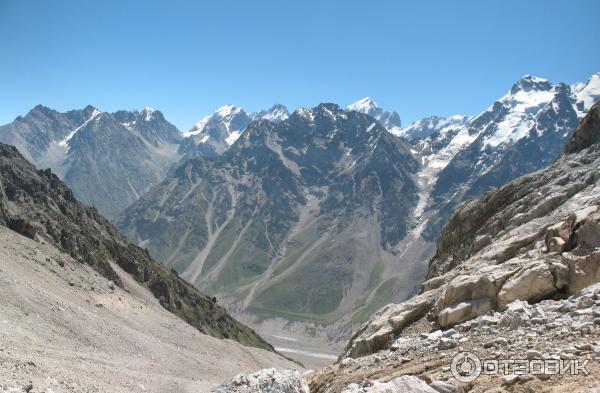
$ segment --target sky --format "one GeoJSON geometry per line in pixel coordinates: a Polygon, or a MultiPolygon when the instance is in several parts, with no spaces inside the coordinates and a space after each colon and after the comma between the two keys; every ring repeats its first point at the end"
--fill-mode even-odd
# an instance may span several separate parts
{"type": "Polygon", "coordinates": [[[600,0],[550,0],[326,1],[246,1],[114,0],[92,1],[0,0],[0,124],[6,124],[39,103],[61,111],[93,105],[103,111],[152,107],[158,109],[181,130],[189,130],[193,124],[222,105],[233,103],[253,112],[279,102],[291,109],[316,106],[321,102],[333,102],[344,106],[370,95],[382,108],[398,111],[405,125],[427,115],[478,114],[500,97],[525,73],[571,84],[586,79],[593,73],[600,72],[600,0]]]}

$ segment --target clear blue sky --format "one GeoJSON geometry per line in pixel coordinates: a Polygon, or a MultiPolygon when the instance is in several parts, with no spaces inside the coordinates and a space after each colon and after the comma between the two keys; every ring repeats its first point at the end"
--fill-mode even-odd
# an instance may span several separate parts
{"type": "Polygon", "coordinates": [[[252,111],[280,102],[292,109],[330,101],[345,105],[365,96],[371,96],[384,108],[399,111],[404,123],[429,115],[472,114],[480,112],[506,91],[522,74],[532,74],[567,83],[586,80],[589,75],[600,70],[600,1],[594,0],[350,1],[124,1],[0,0],[0,124],[5,124],[40,103],[62,111],[91,104],[105,111],[151,106],[161,110],[180,129],[187,130],[204,115],[225,104],[234,103],[252,111]]]}

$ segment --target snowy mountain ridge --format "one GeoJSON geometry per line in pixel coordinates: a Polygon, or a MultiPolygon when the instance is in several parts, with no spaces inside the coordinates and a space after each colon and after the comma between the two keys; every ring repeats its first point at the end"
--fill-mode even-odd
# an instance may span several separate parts
{"type": "Polygon", "coordinates": [[[366,97],[350,105],[345,108],[350,111],[355,111],[369,115],[377,120],[389,131],[394,134],[399,134],[401,129],[401,122],[400,117],[397,112],[389,112],[384,110],[380,107],[377,104],[371,97],[366,97]]]}

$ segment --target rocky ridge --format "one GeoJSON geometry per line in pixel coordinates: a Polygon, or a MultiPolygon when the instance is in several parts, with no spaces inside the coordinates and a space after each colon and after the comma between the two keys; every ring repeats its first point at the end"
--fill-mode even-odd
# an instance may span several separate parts
{"type": "Polygon", "coordinates": [[[240,107],[232,104],[218,108],[213,114],[205,117],[200,121],[189,131],[182,134],[185,138],[179,149],[180,154],[186,159],[191,159],[197,157],[215,157],[221,155],[233,145],[252,121],[268,120],[274,122],[279,122],[283,121],[289,117],[289,113],[286,107],[280,104],[273,105],[270,109],[249,113],[240,107]]]}

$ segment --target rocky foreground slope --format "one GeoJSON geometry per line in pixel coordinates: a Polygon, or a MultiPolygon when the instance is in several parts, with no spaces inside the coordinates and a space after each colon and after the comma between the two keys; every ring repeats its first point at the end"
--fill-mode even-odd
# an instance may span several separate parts
{"type": "Polygon", "coordinates": [[[101,275],[119,287],[124,285],[114,266],[121,268],[151,292],[164,308],[204,333],[219,338],[229,338],[244,344],[271,350],[271,346],[253,331],[230,317],[222,307],[183,280],[175,273],[150,257],[147,251],[133,245],[93,208],[82,205],[74,197],[72,191],[49,170],[38,171],[12,146],[0,144],[0,226],[5,226],[29,238],[51,245],[80,262],[90,266],[101,275]]]}
{"type": "Polygon", "coordinates": [[[548,168],[520,178],[463,206],[443,229],[436,255],[430,262],[427,280],[422,285],[421,293],[406,302],[387,305],[356,331],[337,363],[306,376],[311,392],[382,392],[386,383],[416,383],[410,388],[394,389],[390,391],[434,392],[541,391],[585,391],[600,386],[600,192],[600,107],[597,103],[574,133],[562,155],[548,168]],[[586,366],[578,375],[555,375],[545,362],[542,374],[509,368],[507,373],[492,373],[469,381],[461,378],[474,375],[467,369],[451,367],[455,356],[466,351],[483,359],[577,360],[586,366]]]}
{"type": "Polygon", "coordinates": [[[240,372],[249,372],[268,367],[298,367],[273,352],[241,345],[235,341],[219,339],[203,334],[165,309],[148,289],[141,285],[116,264],[110,263],[121,285],[117,286],[87,265],[49,244],[45,245],[0,226],[0,392],[55,393],[98,393],[165,392],[192,393],[205,392],[240,372]]]}

